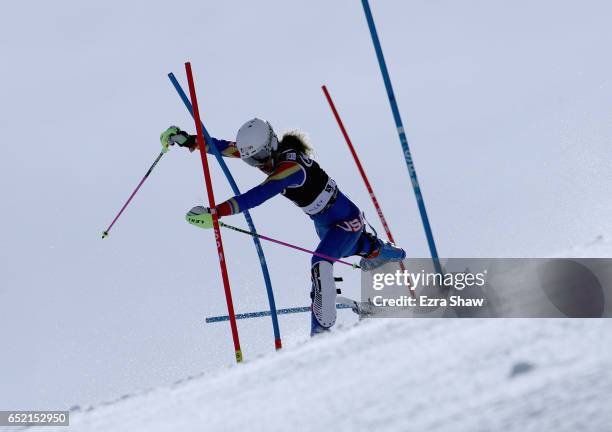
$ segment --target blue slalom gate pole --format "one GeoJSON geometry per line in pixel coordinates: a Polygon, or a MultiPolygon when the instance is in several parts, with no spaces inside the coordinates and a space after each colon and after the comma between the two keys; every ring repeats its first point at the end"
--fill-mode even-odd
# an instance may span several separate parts
{"type": "MultiPolygon", "coordinates": [[[[274,296],[269,273],[264,253],[259,238],[253,236],[253,240],[256,248],[265,282],[273,328],[275,341],[275,349],[282,349],[282,345],[274,296]]],[[[215,145],[210,145],[210,149],[216,158],[224,173],[235,195],[240,195],[240,191],[224,160],[215,145]]],[[[188,110],[193,118],[193,109],[190,100],[183,90],[173,73],[169,73],[168,77],[188,110]]],[[[250,230],[256,234],[256,230],[254,224],[249,212],[245,210],[244,215],[250,230]]],[[[209,133],[202,122],[202,127],[206,142],[213,143],[209,133]]]]}
{"type": "Polygon", "coordinates": [[[415,169],[404,128],[386,64],[369,4],[368,0],[362,0],[363,7],[373,43],[391,108],[408,170],[426,236],[435,269],[438,273],[442,273],[438,255],[432,231],[426,210],[424,200],[417,177],[415,169]]]}

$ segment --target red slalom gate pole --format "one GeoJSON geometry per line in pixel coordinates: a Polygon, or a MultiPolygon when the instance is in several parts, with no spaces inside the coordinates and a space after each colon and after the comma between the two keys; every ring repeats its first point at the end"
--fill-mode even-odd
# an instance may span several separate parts
{"type": "Polygon", "coordinates": [[[240,363],[243,359],[239,339],[237,326],[230,286],[223,247],[218,217],[215,206],[214,193],[207,158],[205,141],[202,128],[196,94],[193,76],[190,62],[186,62],[185,67],[189,88],[191,102],[193,109],[193,117],[195,122],[197,137],[197,142],[199,146],[205,181],[213,222],[213,228],[215,236],[217,249],[224,287],[234,346],[236,362],[240,363]]]}
{"type": "Polygon", "coordinates": [[[388,238],[393,243],[395,243],[389,227],[367,176],[346,130],[334,104],[328,91],[325,85],[323,85],[322,89],[327,100],[343,135],[355,162],[362,178],[369,193],[388,238]]]}
{"type": "MultiPolygon", "coordinates": [[[[389,241],[395,243],[394,239],[372,187],[348,134],[339,115],[328,90],[326,86],[322,85],[322,90],[327,100],[335,118],[343,135],[363,180],[385,231],[389,241]]],[[[402,271],[405,271],[405,267],[401,260],[399,264],[402,271]]],[[[413,290],[409,290],[413,298],[415,295],[413,290]]]]}

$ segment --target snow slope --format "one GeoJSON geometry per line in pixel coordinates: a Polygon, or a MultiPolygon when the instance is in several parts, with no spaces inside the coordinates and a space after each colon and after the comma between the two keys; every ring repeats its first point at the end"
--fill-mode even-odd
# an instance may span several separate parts
{"type": "Polygon", "coordinates": [[[303,344],[296,348],[276,353],[213,373],[185,380],[170,387],[121,398],[116,402],[72,414],[70,430],[93,431],[290,430],[343,431],[369,430],[486,431],[544,431],[611,430],[612,420],[612,348],[609,343],[610,326],[607,320],[526,319],[504,320],[450,319],[378,320],[374,319],[303,344]]]}
{"type": "MultiPolygon", "coordinates": [[[[397,431],[411,430],[424,431],[549,431],[612,431],[612,370],[611,319],[369,319],[352,326],[336,328],[333,333],[254,359],[249,359],[244,363],[180,381],[172,386],[120,397],[115,401],[83,409],[72,409],[70,431],[181,431],[218,430],[281,431],[288,430],[345,431],[368,430],[397,431]]],[[[571,256],[611,256],[612,244],[599,236],[593,243],[572,249],[571,256]]]]}
{"type": "MultiPolygon", "coordinates": [[[[232,430],[264,431],[347,431],[370,430],[393,431],[550,431],[612,431],[612,368],[611,319],[369,319],[351,326],[338,328],[332,333],[253,359],[246,353],[247,362],[200,375],[189,377],[171,386],[120,397],[114,401],[86,408],[73,408],[70,431],[209,431],[232,430]]],[[[573,249],[563,256],[611,256],[612,243],[600,236],[593,242],[573,249]]]]}

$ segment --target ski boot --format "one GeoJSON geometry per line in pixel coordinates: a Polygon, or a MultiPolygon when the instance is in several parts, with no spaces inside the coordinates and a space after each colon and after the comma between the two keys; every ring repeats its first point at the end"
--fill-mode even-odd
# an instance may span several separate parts
{"type": "Polygon", "coordinates": [[[321,326],[317,320],[313,312],[311,310],[311,331],[310,336],[313,337],[320,334],[330,332],[330,328],[321,326]]]}
{"type": "Polygon", "coordinates": [[[406,258],[406,254],[404,250],[387,241],[378,238],[374,238],[375,242],[375,246],[370,254],[360,260],[360,266],[363,271],[370,271],[380,267],[389,262],[399,262],[406,258]]]}

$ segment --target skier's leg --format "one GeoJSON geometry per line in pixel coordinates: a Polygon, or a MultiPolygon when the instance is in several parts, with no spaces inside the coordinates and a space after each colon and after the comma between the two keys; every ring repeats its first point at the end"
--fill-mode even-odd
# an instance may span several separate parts
{"type": "MultiPolygon", "coordinates": [[[[367,271],[381,266],[390,261],[399,261],[405,258],[405,252],[400,248],[365,231],[364,226],[364,219],[358,207],[344,195],[340,194],[334,206],[323,219],[327,219],[325,224],[335,228],[339,228],[344,232],[359,232],[358,241],[342,247],[342,257],[354,255],[358,255],[363,257],[360,264],[367,271]]],[[[320,238],[324,237],[319,233],[320,238]]]]}
{"type": "Polygon", "coordinates": [[[383,240],[364,230],[356,244],[352,255],[359,255],[363,257],[360,261],[360,265],[363,271],[368,271],[373,270],[389,262],[396,262],[401,261],[407,256],[404,250],[385,240],[383,240]]]}
{"type": "MultiPolygon", "coordinates": [[[[337,292],[333,274],[333,263],[329,261],[313,255],[311,272],[312,280],[312,290],[311,294],[312,300],[311,334],[312,335],[326,331],[335,324],[336,318],[336,296],[337,292]]],[[[348,232],[338,227],[332,227],[325,234],[316,250],[318,252],[334,258],[341,258],[355,248],[355,243],[359,240],[360,232],[348,232]]]]}
{"type": "Polygon", "coordinates": [[[334,325],[336,320],[336,288],[333,273],[333,264],[327,261],[318,261],[311,267],[312,288],[311,295],[312,299],[311,328],[311,335],[313,335],[326,331],[334,325]]]}

